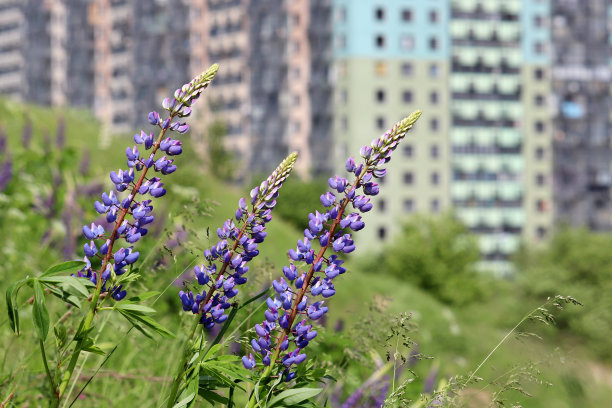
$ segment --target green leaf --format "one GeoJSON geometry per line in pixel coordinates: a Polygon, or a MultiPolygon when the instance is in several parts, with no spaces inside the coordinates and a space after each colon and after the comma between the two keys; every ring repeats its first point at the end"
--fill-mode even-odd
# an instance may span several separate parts
{"type": "Polygon", "coordinates": [[[135,328],[148,338],[153,339],[152,335],[149,332],[139,321],[134,318],[134,316],[129,313],[124,311],[118,310],[120,314],[124,316],[133,326],[135,328]]]}
{"type": "Polygon", "coordinates": [[[201,396],[206,400],[212,405],[215,405],[215,402],[227,405],[228,403],[228,399],[218,394],[213,391],[205,389],[199,389],[198,393],[201,396]]]}
{"type": "Polygon", "coordinates": [[[240,305],[239,309],[241,309],[243,308],[254,301],[262,297],[268,293],[270,289],[266,289],[264,290],[258,294],[244,302],[244,303],[240,305]]]}
{"type": "Polygon", "coordinates": [[[40,339],[44,341],[46,339],[49,329],[49,314],[46,305],[43,286],[38,280],[34,280],[33,284],[34,290],[34,299],[32,312],[33,314],[33,321],[38,335],[40,339]]]}
{"type": "Polygon", "coordinates": [[[81,269],[87,264],[82,261],[68,261],[53,266],[47,269],[40,277],[45,277],[61,273],[66,273],[79,271],[81,269]]]}
{"type": "Polygon", "coordinates": [[[143,325],[164,337],[173,338],[176,336],[167,329],[159,324],[155,320],[148,316],[143,315],[131,310],[128,310],[121,308],[116,309],[125,317],[140,331],[148,337],[152,337],[143,330],[143,325]]]}
{"type": "Polygon", "coordinates": [[[158,291],[149,291],[151,292],[146,292],[128,299],[131,302],[140,302],[148,299],[155,296],[159,295],[161,293],[158,291]]]}
{"type": "Polygon", "coordinates": [[[91,353],[100,355],[105,356],[106,354],[101,348],[96,345],[95,345],[94,341],[95,340],[90,337],[89,337],[84,340],[82,347],[82,351],[90,352],[91,353]]]}
{"type": "Polygon", "coordinates": [[[180,408],[185,407],[195,398],[196,394],[197,393],[191,393],[176,404],[172,407],[175,408],[180,408]]]}
{"type": "Polygon", "coordinates": [[[277,395],[269,401],[267,407],[272,407],[276,404],[281,402],[287,406],[298,404],[303,401],[311,398],[319,394],[323,389],[311,388],[300,388],[298,389],[292,389],[286,390],[277,395]]]}
{"type": "Polygon", "coordinates": [[[43,277],[39,278],[39,281],[46,284],[62,284],[66,286],[66,290],[70,293],[74,292],[73,294],[82,296],[88,298],[90,293],[86,287],[83,282],[85,281],[90,282],[90,281],[84,279],[71,276],[50,276],[48,277],[43,277]],[[68,290],[72,288],[72,291],[68,290]]]}
{"type": "Polygon", "coordinates": [[[24,279],[13,283],[6,289],[6,296],[7,312],[11,328],[15,334],[19,334],[19,313],[18,309],[17,296],[20,288],[28,282],[28,279],[24,279]]]}
{"type": "Polygon", "coordinates": [[[117,303],[114,305],[114,309],[127,311],[131,313],[140,315],[155,314],[156,312],[155,310],[149,307],[142,305],[130,303],[117,303]]]}

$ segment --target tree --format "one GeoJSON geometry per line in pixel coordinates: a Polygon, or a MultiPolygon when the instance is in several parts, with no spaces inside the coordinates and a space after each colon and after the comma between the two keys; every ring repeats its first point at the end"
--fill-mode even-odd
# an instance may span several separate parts
{"type": "Polygon", "coordinates": [[[377,268],[402,278],[427,291],[445,303],[456,304],[464,304],[480,298],[482,294],[482,279],[478,275],[476,264],[479,259],[479,250],[475,236],[450,213],[435,217],[413,216],[403,226],[401,233],[394,238],[392,243],[385,247],[379,260],[377,268]]]}

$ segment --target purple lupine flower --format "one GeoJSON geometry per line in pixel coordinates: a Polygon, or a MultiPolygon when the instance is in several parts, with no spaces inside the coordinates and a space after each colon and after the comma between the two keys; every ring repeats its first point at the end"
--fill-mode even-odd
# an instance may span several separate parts
{"type": "MultiPolygon", "coordinates": [[[[94,223],[83,227],[83,232],[89,243],[84,244],[86,267],[77,273],[79,277],[86,277],[97,285],[97,290],[108,291],[115,300],[121,300],[127,295],[121,284],[116,284],[116,276],[124,274],[129,266],[138,260],[139,254],[132,245],[148,233],[149,224],[154,221],[152,198],[158,198],[166,193],[159,175],[168,175],[177,169],[173,159],[155,158],[158,149],[177,157],[182,151],[181,142],[167,137],[166,133],[173,130],[182,133],[182,124],[174,129],[162,124],[159,112],[150,112],[148,121],[161,129],[159,135],[156,139],[152,133],[148,134],[144,132],[135,135],[133,139],[136,145],[126,148],[127,167],[110,172],[110,178],[114,185],[117,193],[126,191],[127,195],[121,198],[113,191],[103,193],[100,201],[95,202],[94,207],[97,213],[104,214],[107,222],[114,224],[111,231],[106,232],[102,226],[94,223]],[[90,257],[98,257],[102,260],[100,270],[92,271],[90,257]],[[147,173],[152,167],[157,176],[146,178],[147,173]],[[126,243],[123,247],[115,248],[121,239],[126,243]],[[172,142],[160,149],[166,138],[172,142]],[[109,289],[105,286],[110,279],[109,289]]],[[[187,116],[191,111],[191,105],[214,78],[219,67],[215,64],[210,69],[176,91],[167,116],[163,123],[170,123],[176,118],[187,116]]],[[[58,128],[58,140],[63,131],[61,122],[58,128]]]]}
{"type": "MultiPolygon", "coordinates": [[[[259,254],[258,246],[265,238],[266,234],[265,229],[268,222],[272,220],[271,211],[275,207],[280,188],[291,172],[297,159],[297,153],[292,153],[281,163],[271,175],[250,193],[251,198],[250,207],[244,198],[240,198],[234,219],[229,219],[217,230],[218,242],[209,249],[204,251],[205,264],[194,266],[194,272],[198,285],[203,287],[200,293],[195,295],[189,291],[180,295],[184,310],[200,315],[200,321],[208,330],[227,319],[225,312],[230,306],[230,299],[236,296],[239,292],[238,286],[247,282],[245,275],[249,268],[248,263],[259,254]],[[185,298],[194,300],[189,304],[185,304],[185,298]]],[[[244,360],[245,366],[250,365],[251,359],[244,360]]]]}
{"type": "Polygon", "coordinates": [[[13,175],[13,164],[10,155],[2,164],[0,167],[0,192],[5,190],[8,185],[12,179],[13,175]]]}
{"type": "MultiPolygon", "coordinates": [[[[259,345],[265,344],[269,347],[252,348],[262,356],[262,362],[270,361],[277,366],[287,382],[295,377],[295,371],[291,371],[292,366],[300,364],[305,358],[304,348],[318,335],[308,320],[320,320],[328,310],[325,301],[316,298],[329,298],[335,294],[333,279],[346,271],[338,255],[352,252],[355,248],[351,233],[364,227],[360,214],[371,209],[370,199],[364,195],[356,195],[360,189],[367,195],[378,195],[378,184],[372,180],[385,175],[381,167],[388,162],[394,149],[420,116],[419,110],[361,150],[364,163],[357,165],[351,157],[344,167],[355,175],[353,183],[344,177],[336,176],[327,180],[330,188],[343,195],[343,199],[336,199],[333,193],[329,192],[321,196],[321,202],[327,209],[324,213],[316,212],[309,214],[308,228],[304,232],[304,238],[297,241],[297,248],[288,250],[289,264],[283,268],[284,277],[273,282],[274,289],[281,301],[275,296],[267,300],[266,320],[256,327],[259,345]],[[325,257],[325,252],[330,248],[338,253],[325,257]],[[349,202],[358,212],[349,212],[349,202]],[[284,278],[293,283],[295,289],[291,288],[284,278]]],[[[263,377],[270,375],[271,371],[269,366],[263,377]]]]}
{"type": "Polygon", "coordinates": [[[7,146],[7,138],[6,131],[4,127],[0,127],[0,154],[1,154],[5,153],[7,146]]]}
{"type": "Polygon", "coordinates": [[[56,144],[59,150],[63,149],[65,145],[66,140],[65,133],[66,129],[65,128],[65,120],[61,117],[59,117],[58,120],[56,132],[56,144]]]}
{"type": "Polygon", "coordinates": [[[29,117],[27,115],[25,118],[25,123],[24,127],[22,131],[21,139],[23,147],[27,149],[28,148],[29,148],[32,136],[32,123],[29,117]]]}

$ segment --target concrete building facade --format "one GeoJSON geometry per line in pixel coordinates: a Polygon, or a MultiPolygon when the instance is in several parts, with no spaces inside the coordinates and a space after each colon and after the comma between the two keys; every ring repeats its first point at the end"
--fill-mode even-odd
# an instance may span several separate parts
{"type": "Polygon", "coordinates": [[[547,98],[550,92],[548,3],[523,0],[485,1],[468,0],[384,1],[371,0],[359,2],[336,0],[334,4],[334,57],[337,76],[335,120],[338,137],[338,157],[358,152],[360,146],[416,108],[423,109],[423,115],[415,130],[409,134],[390,166],[390,175],[378,200],[379,213],[370,217],[374,226],[366,240],[383,242],[399,230],[398,220],[415,212],[433,213],[452,208],[460,219],[479,236],[484,268],[501,273],[507,272],[509,257],[523,239],[530,242],[544,239],[552,226],[552,168],[550,159],[552,134],[547,98]]]}
{"type": "Polygon", "coordinates": [[[212,63],[219,63],[221,68],[209,95],[208,114],[201,115],[198,130],[203,133],[213,120],[223,120],[227,126],[227,144],[244,166],[238,174],[244,178],[255,173],[267,173],[290,152],[297,149],[301,157],[297,170],[304,178],[328,170],[331,121],[331,89],[329,70],[331,55],[331,0],[43,0],[0,0],[0,45],[0,88],[0,92],[28,101],[53,106],[67,104],[90,107],[108,132],[129,132],[146,121],[147,113],[177,87],[212,63]]]}

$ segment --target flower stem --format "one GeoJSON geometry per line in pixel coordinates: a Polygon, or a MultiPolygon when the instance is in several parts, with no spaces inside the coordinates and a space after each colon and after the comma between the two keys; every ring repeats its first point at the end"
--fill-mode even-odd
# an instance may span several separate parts
{"type": "Polygon", "coordinates": [[[44,341],[41,339],[39,339],[39,344],[46,375],[47,378],[49,383],[51,394],[51,395],[55,396],[58,401],[57,401],[59,404],[59,401],[55,386],[49,368],[45,350],[44,341]]]}
{"type": "MultiPolygon", "coordinates": [[[[332,243],[334,234],[344,214],[346,207],[350,201],[346,196],[342,201],[337,215],[329,229],[329,239],[326,245],[321,247],[317,255],[312,264],[300,290],[297,295],[292,307],[288,320],[288,325],[283,331],[281,338],[284,340],[291,332],[294,321],[298,313],[297,306],[302,300],[314,275],[314,267],[324,256],[326,251],[332,243]]],[[[282,341],[278,341],[271,359],[270,365],[265,369],[260,377],[258,391],[264,387],[260,383],[270,376],[273,367],[280,354],[282,341]]],[[[368,166],[364,166],[363,170],[359,175],[349,191],[356,189],[359,185],[363,176],[367,173],[368,166]]],[[[248,404],[248,408],[252,408],[257,406],[257,402],[255,396],[257,390],[254,390],[248,404]]]]}
{"type": "MultiPolygon", "coordinates": [[[[103,282],[101,276],[109,262],[112,255],[113,246],[118,237],[118,230],[129,211],[129,208],[145,179],[146,174],[149,168],[144,166],[141,174],[132,191],[129,205],[122,209],[118,216],[114,227],[109,239],[109,243],[107,252],[103,259],[101,267],[99,271],[96,287],[92,298],[88,312],[78,332],[81,335],[74,348],[67,370],[64,374],[57,393],[58,397],[58,401],[61,400],[71,378],[81,352],[86,335],[90,328],[97,309],[97,305],[102,291],[103,282]]],[[[152,155],[155,155],[165,134],[168,129],[162,129],[157,140],[152,147],[152,155]]],[[[174,118],[175,114],[171,114],[170,121],[174,118]]]]}
{"type": "Polygon", "coordinates": [[[190,331],[190,335],[185,340],[182,349],[182,355],[178,365],[177,366],[176,374],[175,374],[172,386],[167,402],[167,407],[170,408],[174,405],[178,392],[179,387],[181,383],[185,370],[187,363],[187,359],[189,358],[192,341],[195,334],[199,323],[199,319],[194,319],[191,330],[190,331]]]}

